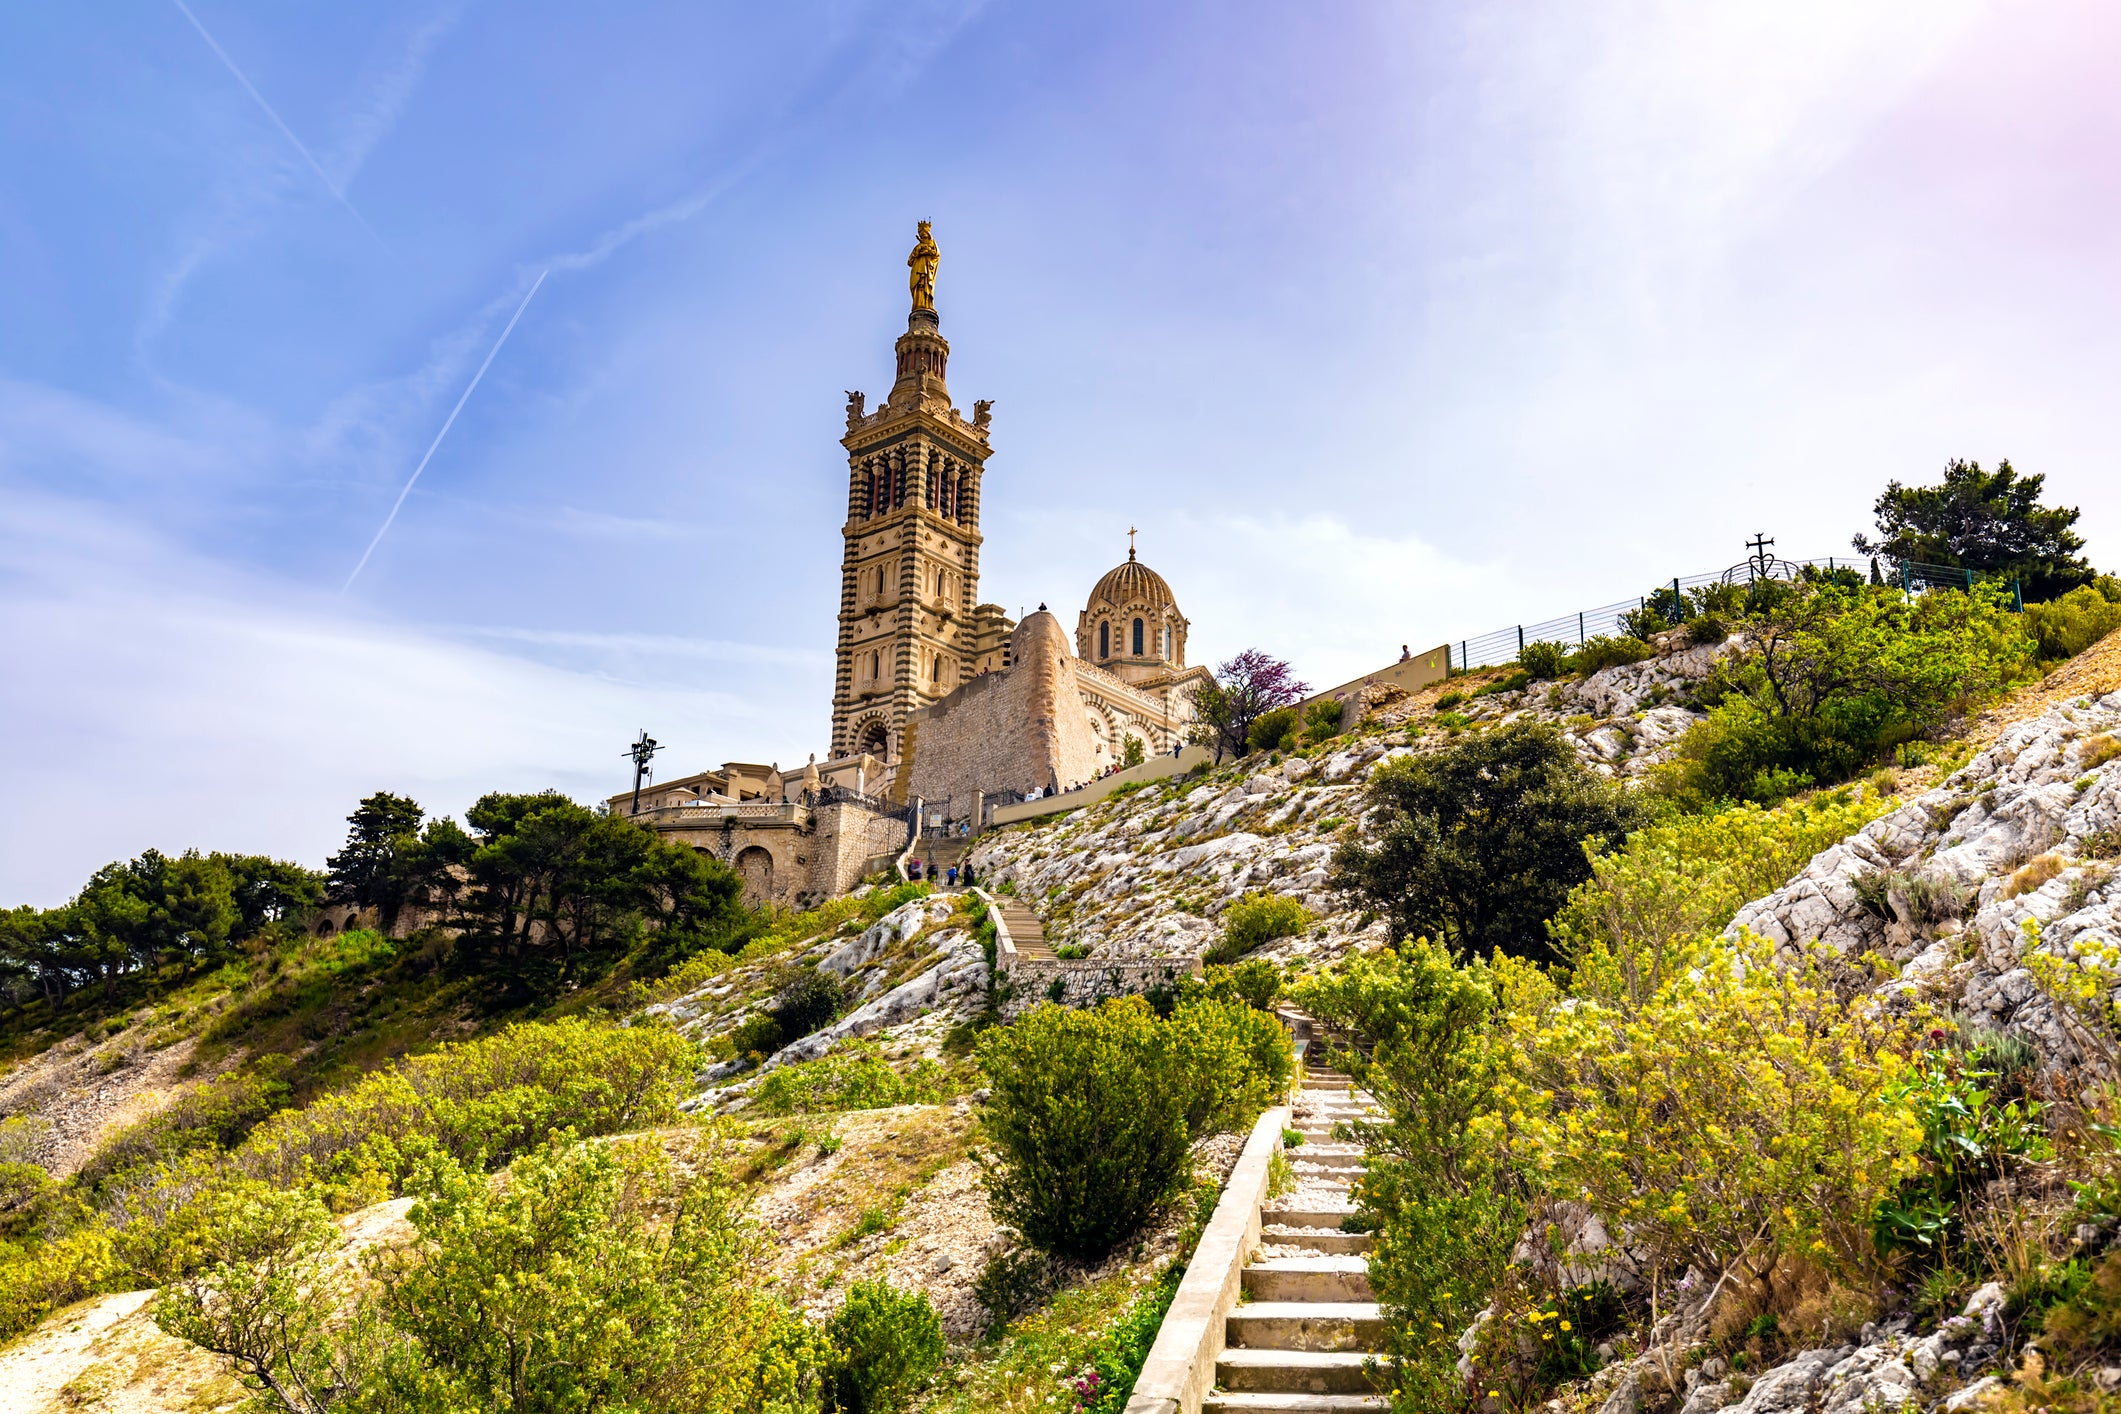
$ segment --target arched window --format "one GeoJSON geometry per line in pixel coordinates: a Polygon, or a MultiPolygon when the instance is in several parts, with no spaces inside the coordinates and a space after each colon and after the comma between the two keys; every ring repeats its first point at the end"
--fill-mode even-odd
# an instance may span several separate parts
{"type": "Polygon", "coordinates": [[[939,568],[936,573],[936,580],[935,593],[939,598],[944,596],[945,590],[945,572],[939,568]]]}
{"type": "Polygon", "coordinates": [[[871,655],[870,672],[871,679],[876,679],[879,675],[880,663],[879,654],[873,651],[871,655]]]}
{"type": "Polygon", "coordinates": [[[1132,621],[1132,654],[1138,658],[1144,654],[1144,620],[1138,617],[1132,621]]]}
{"type": "Polygon", "coordinates": [[[1110,658],[1110,626],[1108,621],[1099,625],[1099,644],[1098,655],[1100,659],[1110,658]]]}

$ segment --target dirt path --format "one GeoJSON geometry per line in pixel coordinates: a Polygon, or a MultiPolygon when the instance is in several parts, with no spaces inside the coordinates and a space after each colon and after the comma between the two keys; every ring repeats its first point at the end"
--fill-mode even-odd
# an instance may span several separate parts
{"type": "Polygon", "coordinates": [[[62,1180],[83,1166],[105,1137],[160,1110],[202,1077],[185,1075],[194,1055],[196,1040],[190,1037],[160,1050],[145,1049],[136,1038],[120,1035],[93,1047],[71,1040],[55,1045],[0,1080],[0,1117],[30,1114],[49,1123],[31,1159],[62,1180]]]}

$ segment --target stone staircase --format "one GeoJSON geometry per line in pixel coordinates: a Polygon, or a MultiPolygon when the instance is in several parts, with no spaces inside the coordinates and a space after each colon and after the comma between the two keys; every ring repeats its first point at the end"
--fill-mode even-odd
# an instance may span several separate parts
{"type": "Polygon", "coordinates": [[[1034,912],[1014,897],[1006,895],[995,895],[994,897],[1019,959],[1027,961],[1053,961],[1055,956],[1045,939],[1041,922],[1034,912]]]}
{"type": "Polygon", "coordinates": [[[1361,1172],[1362,1148],[1332,1141],[1334,1123],[1372,1113],[1369,1096],[1352,1088],[1347,1075],[1310,1069],[1295,1102],[1293,1123],[1305,1142],[1286,1151],[1299,1180],[1294,1191],[1268,1200],[1262,1211],[1261,1247],[1241,1272],[1244,1298],[1225,1318],[1225,1349],[1217,1362],[1216,1387],[1201,1404],[1202,1412],[1272,1411],[1276,1414],[1315,1414],[1388,1408],[1367,1367],[1371,1360],[1383,1360],[1383,1318],[1367,1278],[1371,1236],[1340,1230],[1353,1208],[1349,1193],[1361,1172]]]}
{"type": "Polygon", "coordinates": [[[955,835],[937,837],[925,836],[915,854],[926,864],[932,864],[940,887],[940,878],[949,867],[960,863],[971,841],[964,837],[955,835]]]}

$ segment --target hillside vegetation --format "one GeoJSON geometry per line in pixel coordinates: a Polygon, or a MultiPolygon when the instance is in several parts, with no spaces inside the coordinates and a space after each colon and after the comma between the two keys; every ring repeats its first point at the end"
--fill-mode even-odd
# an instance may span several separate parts
{"type": "Polygon", "coordinates": [[[1394,1355],[1384,1383],[1400,1409],[1668,1411],[1929,1408],[1961,1395],[2012,1408],[2105,1409],[2121,1386],[2121,1021],[2113,871],[2121,853],[2121,636],[2077,640],[2121,602],[2100,580],[2019,615],[1995,586],[1922,595],[1820,576],[1697,597],[1592,645],[1529,645],[1522,660],[1339,716],[1255,702],[1223,765],[980,839],[970,855],[984,884],[1036,908],[1052,941],[1091,958],[1207,958],[1204,970],[1144,996],[1024,1010],[992,968],[993,923],[976,896],[883,880],[803,914],[747,911],[720,865],[552,795],[488,796],[459,827],[386,792],[361,801],[327,873],[229,855],[149,856],[102,871],[66,908],[8,913],[0,1119],[0,1334],[0,1365],[62,1402],[326,1409],[1119,1410],[1247,1126],[1290,1084],[1290,1048],[1272,1008],[1293,1002],[1379,1106],[1358,1197],[1394,1355]],[[376,926],[311,934],[326,900],[376,926]]]}

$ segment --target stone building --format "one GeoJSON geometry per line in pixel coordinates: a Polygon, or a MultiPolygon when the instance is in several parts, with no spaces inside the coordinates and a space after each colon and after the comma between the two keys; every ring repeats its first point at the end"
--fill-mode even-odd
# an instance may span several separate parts
{"type": "MultiPolygon", "coordinates": [[[[1188,624],[1168,583],[1129,550],[1126,560],[1099,579],[1078,617],[1074,642],[1044,605],[1018,625],[996,604],[979,602],[983,482],[990,454],[991,402],[975,402],[969,420],[954,406],[946,381],[949,353],[933,300],[936,248],[924,222],[910,262],[912,303],[906,330],[895,344],[895,382],[874,411],[862,392],[848,393],[843,437],[848,479],[828,760],[793,781],[775,768],[733,762],[643,791],[637,819],[714,854],[745,873],[749,897],[789,903],[842,891],[854,881],[847,871],[877,864],[893,831],[903,845],[912,802],[948,819],[972,819],[984,798],[1076,786],[1125,761],[1131,738],[1145,755],[1174,751],[1192,723],[1192,692],[1209,674],[1185,663],[1188,624]]],[[[610,798],[614,812],[635,813],[631,791],[610,798]]]]}

